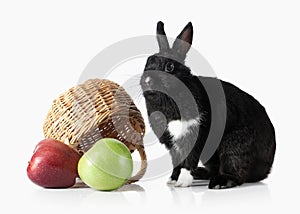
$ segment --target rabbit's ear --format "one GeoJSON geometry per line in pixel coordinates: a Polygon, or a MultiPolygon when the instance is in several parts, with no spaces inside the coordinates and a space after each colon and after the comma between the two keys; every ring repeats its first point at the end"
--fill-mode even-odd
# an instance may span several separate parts
{"type": "Polygon", "coordinates": [[[191,22],[189,22],[184,28],[181,32],[177,37],[173,45],[172,49],[183,59],[185,59],[186,55],[190,48],[192,44],[193,34],[193,27],[191,22]]]}
{"type": "Polygon", "coordinates": [[[157,24],[157,39],[159,47],[160,52],[165,52],[169,50],[170,49],[169,45],[164,29],[164,23],[160,21],[157,24]]]}

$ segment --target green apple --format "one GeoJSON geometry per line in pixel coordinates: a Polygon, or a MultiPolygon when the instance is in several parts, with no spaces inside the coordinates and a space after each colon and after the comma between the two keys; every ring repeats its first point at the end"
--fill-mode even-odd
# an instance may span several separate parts
{"type": "Polygon", "coordinates": [[[79,176],[83,182],[92,188],[98,190],[113,190],[123,186],[126,182],[131,176],[133,169],[133,163],[131,154],[128,148],[121,142],[115,139],[111,138],[103,138],[94,144],[80,159],[78,163],[78,170],[79,176]]]}

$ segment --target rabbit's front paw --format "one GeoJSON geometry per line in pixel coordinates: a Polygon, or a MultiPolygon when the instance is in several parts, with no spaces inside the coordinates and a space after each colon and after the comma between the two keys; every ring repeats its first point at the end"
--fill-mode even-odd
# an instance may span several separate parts
{"type": "Polygon", "coordinates": [[[191,186],[193,181],[193,176],[189,173],[191,172],[185,169],[182,169],[178,179],[174,186],[177,187],[187,187],[191,186]]]}

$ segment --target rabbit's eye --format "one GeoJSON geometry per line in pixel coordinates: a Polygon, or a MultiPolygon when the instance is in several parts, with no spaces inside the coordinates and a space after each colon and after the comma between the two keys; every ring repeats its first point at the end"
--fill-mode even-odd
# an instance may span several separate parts
{"type": "Polygon", "coordinates": [[[165,71],[170,72],[172,72],[174,69],[174,64],[171,62],[167,62],[165,66],[165,71]]]}

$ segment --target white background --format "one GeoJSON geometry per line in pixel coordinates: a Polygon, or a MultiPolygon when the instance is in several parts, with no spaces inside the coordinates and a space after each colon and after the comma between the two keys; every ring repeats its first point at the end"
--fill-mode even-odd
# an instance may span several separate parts
{"type": "MultiPolygon", "coordinates": [[[[300,39],[300,11],[299,1],[284,0],[280,1],[253,0],[249,1],[234,0],[220,1],[130,1],[47,1],[11,1],[0,1],[0,33],[1,109],[0,113],[1,125],[1,192],[2,196],[1,209],[7,210],[11,213],[19,210],[30,213],[61,213],[65,212],[80,213],[96,212],[100,213],[117,211],[127,213],[175,212],[193,211],[198,213],[206,211],[213,213],[220,211],[235,213],[271,212],[291,210],[298,211],[299,173],[299,105],[300,39]],[[26,174],[27,162],[30,158],[35,145],[43,138],[42,124],[53,99],[70,87],[76,84],[81,73],[90,60],[104,48],[116,42],[130,37],[154,34],[157,20],[164,21],[167,34],[172,37],[176,36],[189,20],[194,24],[194,40],[193,45],[208,61],[220,78],[233,83],[254,96],[266,107],[276,129],[277,149],[273,170],[268,179],[258,184],[228,190],[216,191],[208,190],[206,186],[176,189],[166,186],[167,175],[153,180],[140,182],[126,190],[122,189],[118,192],[101,192],[86,188],[76,188],[65,190],[51,190],[43,189],[31,183],[26,174]]],[[[140,60],[134,68],[142,72],[144,62],[140,60]]],[[[156,154],[148,153],[149,158],[156,154]]],[[[165,148],[160,146],[162,152],[165,148]]]]}

